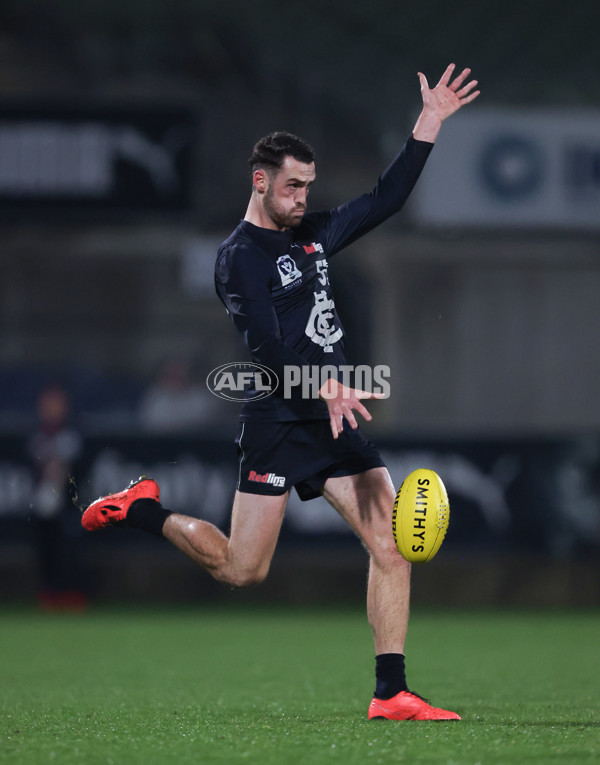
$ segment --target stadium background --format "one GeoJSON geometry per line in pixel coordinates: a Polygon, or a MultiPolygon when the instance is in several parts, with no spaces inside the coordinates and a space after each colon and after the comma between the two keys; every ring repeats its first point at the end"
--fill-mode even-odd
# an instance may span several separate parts
{"type": "MultiPolygon", "coordinates": [[[[36,404],[42,391],[58,384],[67,392],[81,448],[73,450],[71,470],[80,504],[121,486],[144,471],[161,480],[165,505],[226,524],[233,490],[235,407],[209,397],[203,381],[213,366],[240,358],[240,344],[212,290],[214,248],[244,213],[249,187],[245,161],[255,139],[277,127],[304,135],[317,149],[319,178],[310,205],[331,206],[368,188],[408,135],[419,107],[417,69],[435,81],[450,59],[473,68],[484,95],[444,130],[463,144],[464,165],[475,162],[474,176],[461,178],[475,199],[461,198],[452,185],[455,169],[441,141],[430,161],[450,183],[445,196],[427,175],[403,213],[332,263],[333,280],[355,363],[388,363],[392,369],[392,398],[371,407],[375,421],[366,429],[384,449],[397,484],[412,467],[425,464],[438,470],[448,485],[452,509],[451,530],[441,556],[415,574],[415,603],[473,605],[599,605],[598,549],[600,545],[600,409],[597,398],[600,368],[596,345],[600,314],[600,54],[595,37],[597,4],[505,3],[500,6],[432,3],[400,10],[395,2],[215,3],[187,0],[85,4],[62,0],[5,0],[0,8],[0,369],[0,597],[9,601],[74,590],[96,600],[218,601],[233,597],[162,542],[126,532],[84,538],[72,500],[44,504],[30,442],[39,425],[36,404]],[[516,119],[529,138],[491,169],[501,191],[495,196],[476,173],[485,115],[512,141],[516,119]],[[544,157],[554,157],[564,135],[577,151],[568,178],[545,174],[544,157]],[[553,184],[575,184],[568,211],[552,198],[553,184]],[[542,201],[524,220],[515,220],[537,193],[542,201]]],[[[365,556],[324,503],[291,503],[271,578],[260,588],[233,598],[286,601],[363,600],[365,556]]]]}

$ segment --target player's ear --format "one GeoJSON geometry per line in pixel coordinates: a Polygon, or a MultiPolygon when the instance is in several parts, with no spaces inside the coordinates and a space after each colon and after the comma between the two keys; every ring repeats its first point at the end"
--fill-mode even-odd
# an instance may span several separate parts
{"type": "Polygon", "coordinates": [[[265,169],[261,168],[255,170],[252,178],[253,186],[259,193],[263,193],[267,190],[269,182],[269,178],[267,173],[265,169]]]}

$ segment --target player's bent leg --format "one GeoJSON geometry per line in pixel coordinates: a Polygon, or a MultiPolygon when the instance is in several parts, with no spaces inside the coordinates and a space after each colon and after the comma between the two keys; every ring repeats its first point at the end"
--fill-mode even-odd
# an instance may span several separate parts
{"type": "Polygon", "coordinates": [[[367,610],[369,621],[373,630],[376,654],[403,653],[408,623],[410,590],[410,565],[397,551],[392,532],[392,516],[395,490],[387,469],[382,467],[371,469],[359,474],[328,479],[324,487],[323,495],[343,517],[363,542],[370,556],[367,602],[367,610]]]}
{"type": "Polygon", "coordinates": [[[267,576],[278,538],[289,493],[278,496],[259,495],[236,491],[232,512],[230,537],[225,536],[215,525],[199,519],[174,513],[169,516],[163,527],[163,536],[201,566],[217,580],[233,587],[244,587],[262,582],[267,576]]]}
{"type": "Polygon", "coordinates": [[[82,526],[89,531],[97,531],[108,526],[124,526],[143,529],[167,539],[200,565],[216,579],[237,588],[259,583],[266,578],[277,542],[289,492],[279,496],[256,495],[237,491],[233,505],[230,537],[225,536],[214,524],[193,517],[171,512],[160,505],[160,491],[156,482],[146,476],[142,476],[120,492],[102,497],[89,505],[82,517],[82,526]]]}

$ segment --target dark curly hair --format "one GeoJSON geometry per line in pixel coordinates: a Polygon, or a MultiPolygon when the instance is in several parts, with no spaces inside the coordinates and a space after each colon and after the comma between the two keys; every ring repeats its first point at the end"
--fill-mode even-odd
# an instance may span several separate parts
{"type": "Polygon", "coordinates": [[[286,156],[290,156],[299,161],[308,164],[314,161],[315,156],[312,148],[307,142],[295,135],[284,131],[275,131],[261,138],[255,145],[251,156],[248,161],[252,173],[256,170],[262,168],[269,170],[277,170],[281,168],[286,156]]]}

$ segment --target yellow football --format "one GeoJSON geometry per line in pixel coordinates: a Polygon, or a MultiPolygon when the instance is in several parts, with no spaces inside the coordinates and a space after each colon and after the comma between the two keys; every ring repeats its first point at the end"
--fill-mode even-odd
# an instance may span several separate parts
{"type": "Polygon", "coordinates": [[[409,474],[402,484],[396,496],[394,504],[392,529],[397,549],[406,560],[412,563],[421,563],[430,561],[437,553],[444,539],[449,523],[449,503],[446,489],[441,479],[433,470],[421,468],[409,474]]]}

